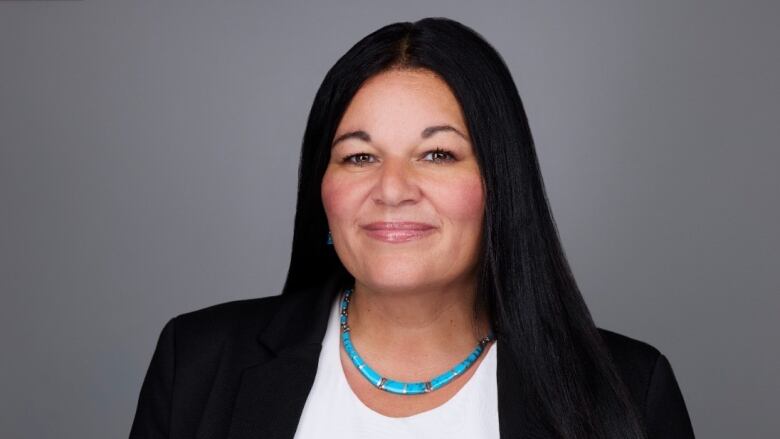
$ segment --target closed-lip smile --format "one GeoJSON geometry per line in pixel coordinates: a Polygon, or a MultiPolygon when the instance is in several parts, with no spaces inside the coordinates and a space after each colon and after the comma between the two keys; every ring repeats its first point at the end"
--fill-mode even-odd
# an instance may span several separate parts
{"type": "Polygon", "coordinates": [[[369,237],[388,243],[401,243],[420,239],[430,235],[436,227],[425,223],[402,221],[397,222],[374,222],[361,226],[366,232],[369,237]]]}

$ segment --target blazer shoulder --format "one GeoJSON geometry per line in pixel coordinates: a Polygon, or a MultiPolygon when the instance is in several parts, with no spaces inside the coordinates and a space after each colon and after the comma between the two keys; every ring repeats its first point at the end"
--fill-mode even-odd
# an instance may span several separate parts
{"type": "Polygon", "coordinates": [[[649,438],[693,438],[694,434],[688,411],[681,391],[669,361],[663,353],[650,344],[606,329],[598,328],[622,379],[645,421],[649,438]]]}
{"type": "Polygon", "coordinates": [[[282,298],[281,294],[270,296],[248,299],[230,301],[216,304],[202,308],[180,314],[175,318],[180,322],[190,322],[200,324],[216,324],[229,322],[244,318],[256,317],[258,313],[265,314],[272,313],[282,298]]]}
{"type": "Polygon", "coordinates": [[[223,393],[233,388],[243,368],[262,358],[264,354],[256,340],[257,334],[270,323],[281,300],[280,295],[259,298],[231,301],[184,313],[171,318],[163,328],[143,382],[131,431],[130,437],[170,437],[172,425],[176,425],[177,437],[193,437],[197,424],[192,423],[208,407],[209,399],[221,392],[222,398],[233,398],[223,393]]]}
{"type": "Polygon", "coordinates": [[[621,365],[639,367],[650,364],[651,369],[661,352],[656,347],[644,341],[633,338],[623,334],[602,328],[597,328],[615,362],[621,365]]]}
{"type": "Polygon", "coordinates": [[[597,328],[625,384],[636,402],[641,406],[644,401],[645,395],[652,376],[655,365],[661,354],[657,348],[646,342],[607,329],[597,328]]]}
{"type": "Polygon", "coordinates": [[[227,338],[236,341],[253,339],[272,319],[282,299],[282,295],[231,301],[217,304],[180,314],[173,318],[169,324],[175,328],[176,340],[180,348],[186,349],[189,345],[194,350],[201,350],[210,346],[220,346],[227,338]]]}

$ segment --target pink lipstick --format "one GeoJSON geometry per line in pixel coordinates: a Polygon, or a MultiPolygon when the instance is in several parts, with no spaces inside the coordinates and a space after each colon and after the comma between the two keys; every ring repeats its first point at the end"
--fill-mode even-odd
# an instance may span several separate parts
{"type": "Polygon", "coordinates": [[[420,239],[430,235],[434,232],[435,227],[429,224],[414,222],[375,222],[362,226],[369,237],[388,243],[401,243],[420,239]]]}

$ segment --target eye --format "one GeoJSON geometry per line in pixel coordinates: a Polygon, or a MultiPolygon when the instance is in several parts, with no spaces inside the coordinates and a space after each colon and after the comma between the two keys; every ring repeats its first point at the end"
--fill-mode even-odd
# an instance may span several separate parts
{"type": "Polygon", "coordinates": [[[441,148],[437,148],[427,152],[425,157],[433,156],[431,161],[438,163],[450,161],[454,161],[455,159],[453,155],[450,151],[445,150],[441,148]]]}
{"type": "Polygon", "coordinates": [[[344,157],[342,160],[343,163],[347,163],[352,164],[358,166],[364,166],[369,163],[369,161],[373,156],[367,153],[356,153],[344,157]]]}

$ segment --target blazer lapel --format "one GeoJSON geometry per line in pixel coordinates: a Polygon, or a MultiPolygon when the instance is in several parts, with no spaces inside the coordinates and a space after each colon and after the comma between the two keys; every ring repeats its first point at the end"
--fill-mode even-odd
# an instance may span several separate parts
{"type": "Polygon", "coordinates": [[[285,293],[279,309],[267,327],[258,337],[258,342],[272,353],[270,360],[243,369],[228,434],[228,439],[293,438],[301,415],[316,374],[322,340],[326,330],[330,306],[340,290],[337,280],[332,277],[322,289],[285,293]]]}

